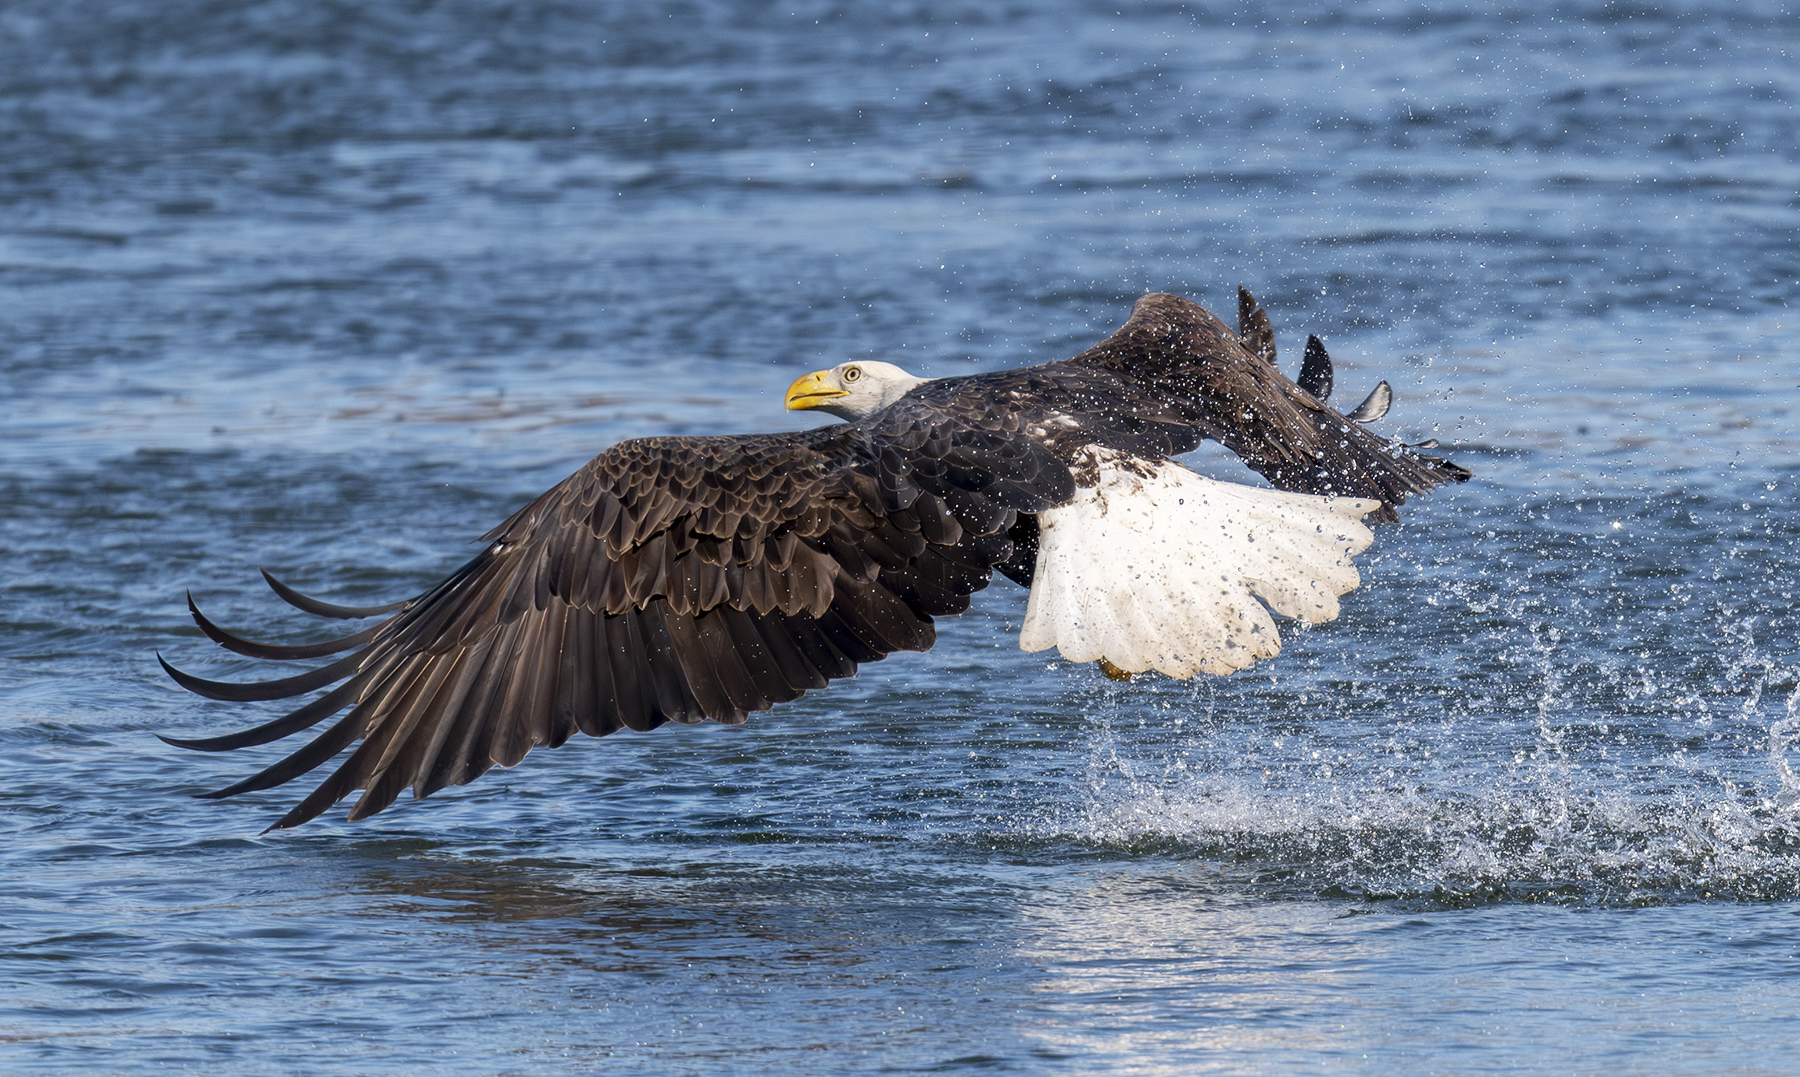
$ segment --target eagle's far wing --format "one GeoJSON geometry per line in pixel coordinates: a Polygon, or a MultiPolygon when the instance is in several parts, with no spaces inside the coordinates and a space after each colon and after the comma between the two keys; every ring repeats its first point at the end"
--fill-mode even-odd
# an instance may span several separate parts
{"type": "Polygon", "coordinates": [[[1106,340],[1070,360],[1069,364],[1110,372],[1127,382],[1148,404],[1174,412],[1214,440],[1221,442],[1280,490],[1378,499],[1384,504],[1371,518],[1390,522],[1407,495],[1469,478],[1467,469],[1386,441],[1333,409],[1280,373],[1273,363],[1250,350],[1231,330],[1197,303],[1171,294],[1155,293],[1140,298],[1125,325],[1106,340]]]}

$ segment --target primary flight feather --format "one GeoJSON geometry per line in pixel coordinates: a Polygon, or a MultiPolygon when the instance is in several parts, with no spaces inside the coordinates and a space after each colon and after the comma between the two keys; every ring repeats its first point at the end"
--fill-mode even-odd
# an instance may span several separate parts
{"type": "Polygon", "coordinates": [[[190,609],[206,636],[241,655],[282,660],[348,655],[298,676],[247,685],[209,681],[163,665],[181,685],[216,700],[271,700],[328,689],[290,714],[237,734],[169,743],[210,752],[267,743],[337,719],[295,753],[211,798],[278,786],[356,748],[274,828],[303,824],[358,789],[352,820],[380,812],[408,787],[420,798],[573,736],[705,720],[736,723],[897,651],[930,648],[935,617],[961,613],[995,570],[1032,589],[1020,645],[1100,662],[1108,674],[1230,672],[1280,650],[1271,613],[1318,622],[1337,616],[1338,596],[1358,585],[1351,559],[1371,538],[1361,519],[1391,520],[1406,495],[1468,477],[1460,466],[1387,443],[1328,406],[1330,361],[1310,345],[1300,386],[1279,373],[1266,315],[1242,292],[1237,334],[1194,302],[1168,294],[1145,295],[1116,334],[1071,360],[965,377],[922,380],[886,363],[852,362],[796,380],[787,406],[826,411],[848,422],[789,434],[636,439],[613,446],[484,536],[484,549],[440,585],[395,606],[343,608],[269,582],[285,600],[320,617],[387,617],[371,628],[327,643],[289,647],[241,640],[190,609]],[[1210,438],[1226,445],[1277,489],[1205,480],[1170,459],[1210,438]]]}

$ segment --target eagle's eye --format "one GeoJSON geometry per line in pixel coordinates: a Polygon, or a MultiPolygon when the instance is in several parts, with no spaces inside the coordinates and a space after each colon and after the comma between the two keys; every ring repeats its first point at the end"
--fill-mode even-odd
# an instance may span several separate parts
{"type": "Polygon", "coordinates": [[[843,371],[841,375],[841,380],[846,383],[853,382],[861,378],[863,372],[859,366],[848,366],[843,371]]]}

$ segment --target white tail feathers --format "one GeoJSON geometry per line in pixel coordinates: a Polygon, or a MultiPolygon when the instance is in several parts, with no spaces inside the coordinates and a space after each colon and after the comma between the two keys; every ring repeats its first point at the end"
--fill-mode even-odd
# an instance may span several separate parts
{"type": "Polygon", "coordinates": [[[1074,502],[1039,513],[1040,547],[1019,646],[1029,652],[1057,646],[1066,659],[1081,662],[1103,660],[1128,673],[1153,669],[1184,680],[1199,672],[1225,674],[1278,654],[1282,645],[1270,611],[1319,624],[1339,615],[1338,597],[1361,582],[1350,558],[1370,546],[1373,536],[1360,517],[1380,507],[1380,501],[1290,493],[1210,480],[1172,462],[1152,464],[1093,449],[1099,484],[1078,489],[1074,502]]]}

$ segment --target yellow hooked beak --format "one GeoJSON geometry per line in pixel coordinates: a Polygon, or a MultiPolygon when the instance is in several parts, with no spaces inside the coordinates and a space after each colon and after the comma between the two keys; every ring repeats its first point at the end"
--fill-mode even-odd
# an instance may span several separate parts
{"type": "Polygon", "coordinates": [[[790,410],[804,410],[818,407],[830,400],[849,395],[848,391],[835,387],[831,380],[832,370],[820,370],[806,375],[793,382],[786,394],[786,407],[790,410]]]}

